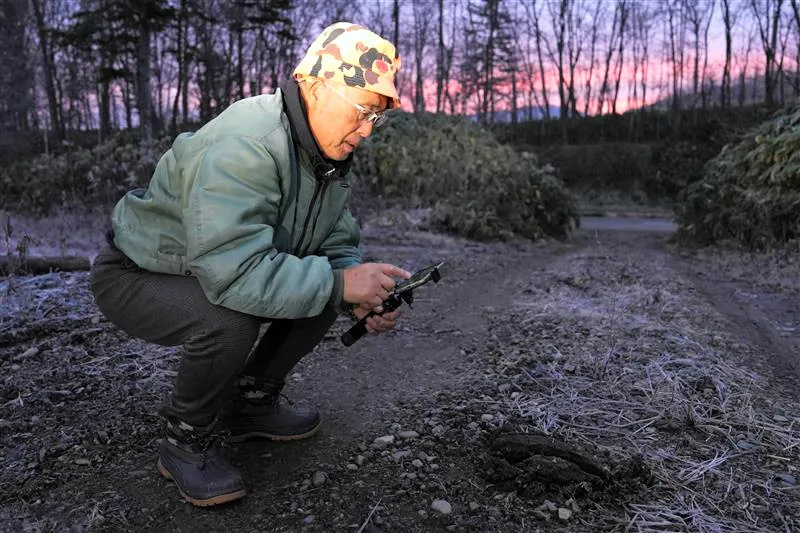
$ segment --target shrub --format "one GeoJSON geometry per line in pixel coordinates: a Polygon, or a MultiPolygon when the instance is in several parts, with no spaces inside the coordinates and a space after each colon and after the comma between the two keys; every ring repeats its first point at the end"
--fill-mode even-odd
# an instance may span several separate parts
{"type": "Polygon", "coordinates": [[[651,150],[648,145],[632,143],[606,143],[602,144],[553,146],[542,149],[542,157],[553,164],[558,170],[559,175],[571,190],[580,190],[582,196],[590,198],[604,195],[613,191],[621,191],[630,196],[643,195],[647,181],[654,173],[651,150]]]}
{"type": "Polygon", "coordinates": [[[391,199],[406,208],[433,207],[433,224],[441,229],[472,238],[483,240],[503,238],[515,233],[535,240],[546,236],[565,237],[577,222],[577,212],[573,200],[550,166],[539,166],[533,154],[519,152],[496,141],[491,133],[461,117],[429,114],[416,115],[400,113],[395,115],[388,125],[364,142],[356,159],[354,170],[361,184],[374,195],[391,199]]]}
{"type": "Polygon", "coordinates": [[[19,161],[0,171],[0,188],[4,191],[0,201],[0,208],[15,211],[47,213],[62,204],[113,203],[127,190],[147,183],[159,158],[169,146],[170,140],[165,138],[153,143],[148,147],[129,143],[125,135],[119,135],[93,148],[77,148],[57,155],[45,154],[19,161]]]}
{"type": "Polygon", "coordinates": [[[738,143],[726,145],[719,154],[706,165],[703,179],[691,184],[680,194],[676,210],[679,227],[679,237],[702,243],[709,243],[723,239],[733,239],[753,248],[763,248],[800,236],[800,101],[748,133],[738,143]]]}

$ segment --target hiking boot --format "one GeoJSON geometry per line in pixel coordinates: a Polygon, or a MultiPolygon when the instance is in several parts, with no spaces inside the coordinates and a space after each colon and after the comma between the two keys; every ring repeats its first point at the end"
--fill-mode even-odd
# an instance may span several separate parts
{"type": "Polygon", "coordinates": [[[281,391],[285,385],[285,381],[272,378],[257,378],[246,376],[241,378],[231,400],[220,416],[220,422],[229,434],[228,441],[239,442],[252,438],[260,438],[277,441],[298,440],[310,437],[318,430],[321,420],[320,414],[316,409],[291,407],[280,403],[281,391]]]}
{"type": "Polygon", "coordinates": [[[167,421],[166,438],[159,443],[158,471],[167,479],[174,480],[180,493],[184,499],[197,506],[210,506],[235,500],[244,496],[246,492],[243,480],[239,472],[222,457],[216,442],[224,438],[220,432],[212,432],[215,422],[203,427],[197,427],[178,421],[167,421]]]}

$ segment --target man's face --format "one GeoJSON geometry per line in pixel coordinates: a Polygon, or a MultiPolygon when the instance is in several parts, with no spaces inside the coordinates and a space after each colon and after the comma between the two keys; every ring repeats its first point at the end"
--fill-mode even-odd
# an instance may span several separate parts
{"type": "Polygon", "coordinates": [[[373,132],[373,124],[367,120],[360,121],[358,116],[363,115],[353,104],[357,104],[370,111],[382,112],[388,104],[388,98],[382,95],[361,89],[338,84],[328,85],[315,79],[305,92],[310,127],[313,135],[325,157],[334,160],[345,160],[360,143],[373,132]]]}

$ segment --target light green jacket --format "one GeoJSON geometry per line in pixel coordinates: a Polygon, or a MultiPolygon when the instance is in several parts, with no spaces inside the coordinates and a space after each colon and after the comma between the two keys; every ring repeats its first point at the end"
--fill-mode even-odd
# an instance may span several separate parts
{"type": "Polygon", "coordinates": [[[349,174],[341,179],[316,180],[305,150],[295,154],[288,117],[283,111],[280,91],[237,101],[197,132],[180,134],[158,164],[147,189],[137,189],[126,194],[113,209],[112,220],[115,245],[143,269],[155,272],[196,276],[210,302],[252,315],[274,318],[299,318],[319,315],[327,306],[341,307],[342,269],[361,262],[358,225],[347,207],[350,189],[349,174]]]}

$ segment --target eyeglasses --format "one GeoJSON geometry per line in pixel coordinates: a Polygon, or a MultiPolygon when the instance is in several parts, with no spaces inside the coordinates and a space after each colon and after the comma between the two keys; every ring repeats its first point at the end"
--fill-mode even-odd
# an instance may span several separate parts
{"type": "Polygon", "coordinates": [[[361,123],[368,122],[372,123],[373,127],[377,128],[385,124],[388,117],[383,113],[377,113],[369,110],[359,104],[351,101],[336,89],[327,84],[324,85],[338,95],[344,100],[349,103],[358,111],[357,120],[361,123]]]}

